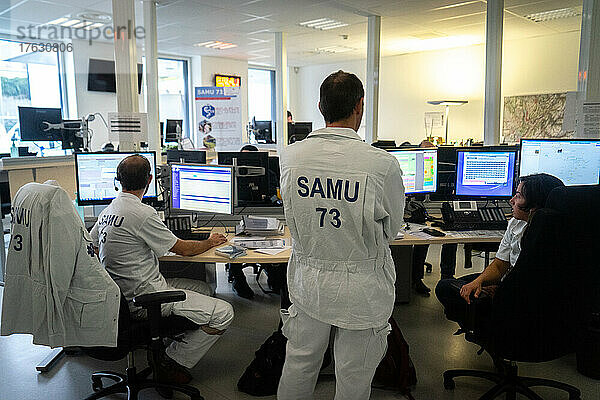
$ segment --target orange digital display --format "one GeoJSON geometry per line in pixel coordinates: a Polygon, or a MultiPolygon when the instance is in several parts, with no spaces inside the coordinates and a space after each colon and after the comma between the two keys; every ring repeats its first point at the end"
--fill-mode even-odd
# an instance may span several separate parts
{"type": "Polygon", "coordinates": [[[220,87],[240,87],[241,85],[241,77],[236,76],[222,75],[217,75],[219,74],[215,75],[215,86],[220,87]]]}

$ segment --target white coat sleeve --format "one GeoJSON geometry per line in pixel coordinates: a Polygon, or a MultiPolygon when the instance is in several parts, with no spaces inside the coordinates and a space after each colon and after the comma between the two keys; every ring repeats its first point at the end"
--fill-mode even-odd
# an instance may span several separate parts
{"type": "Polygon", "coordinates": [[[97,221],[90,232],[90,235],[92,239],[92,241],[95,247],[99,247],[98,236],[98,223],[97,221]]]}
{"type": "Polygon", "coordinates": [[[66,298],[75,269],[77,255],[73,249],[79,249],[82,236],[80,220],[72,203],[67,193],[63,190],[57,190],[50,204],[48,236],[47,248],[49,252],[48,276],[47,281],[51,288],[52,300],[48,299],[48,307],[54,307],[48,312],[49,322],[49,335],[64,335],[64,314],[63,309],[66,298]]]}
{"type": "Polygon", "coordinates": [[[384,233],[389,242],[393,241],[400,230],[403,223],[405,199],[405,191],[402,179],[402,172],[397,160],[394,159],[389,168],[384,181],[383,193],[383,207],[387,215],[383,221],[384,233]]]}

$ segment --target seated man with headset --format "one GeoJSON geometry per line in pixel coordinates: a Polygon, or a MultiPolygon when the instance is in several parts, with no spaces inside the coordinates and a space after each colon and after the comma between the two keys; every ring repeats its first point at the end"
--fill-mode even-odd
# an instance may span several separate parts
{"type": "MultiPolygon", "coordinates": [[[[132,155],[123,159],[117,167],[117,180],[121,182],[122,190],[107,208],[103,210],[91,232],[94,243],[99,249],[100,260],[116,283],[128,301],[138,295],[168,290],[178,289],[185,290],[187,300],[163,305],[162,314],[167,315],[171,313],[185,317],[199,325],[199,329],[186,332],[183,342],[172,342],[161,357],[159,364],[154,366],[158,379],[164,382],[184,384],[191,380],[191,376],[187,368],[193,367],[206,353],[230,324],[233,318],[233,308],[228,302],[205,295],[209,292],[204,282],[179,278],[165,279],[159,270],[159,258],[169,251],[185,256],[190,256],[202,253],[209,249],[226,241],[224,235],[212,234],[206,241],[180,240],[162,223],[155,209],[140,202],[152,179],[150,162],[142,155],[132,155]]],[[[134,316],[144,311],[130,303],[130,309],[134,316]]]]}

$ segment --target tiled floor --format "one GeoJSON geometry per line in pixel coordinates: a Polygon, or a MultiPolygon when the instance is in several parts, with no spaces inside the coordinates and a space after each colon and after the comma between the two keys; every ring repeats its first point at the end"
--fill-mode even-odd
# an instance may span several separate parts
{"type": "MultiPolygon", "coordinates": [[[[444,318],[442,310],[435,296],[427,297],[414,297],[410,305],[400,305],[395,308],[394,315],[410,345],[410,352],[418,373],[418,384],[413,394],[417,400],[442,399],[476,399],[491,386],[488,382],[475,379],[458,379],[455,391],[444,391],[441,375],[444,370],[450,368],[470,368],[491,369],[491,361],[488,355],[476,356],[477,346],[465,341],[463,337],[451,335],[458,327],[444,318]]],[[[253,397],[237,391],[236,383],[246,367],[253,358],[256,350],[277,326],[279,297],[260,294],[256,284],[250,283],[256,294],[252,301],[239,298],[231,291],[220,266],[218,296],[232,303],[235,309],[236,316],[232,326],[193,371],[194,379],[192,384],[198,387],[206,400],[241,399],[252,399],[253,397]]],[[[35,371],[35,366],[48,352],[48,348],[32,345],[30,336],[14,335],[10,337],[0,337],[0,400],[60,399],[65,400],[81,399],[91,392],[90,373],[101,369],[124,370],[126,363],[101,362],[84,356],[69,356],[62,359],[50,373],[40,374],[35,371]]],[[[600,400],[600,381],[589,379],[576,372],[574,355],[550,362],[537,364],[520,363],[520,374],[557,379],[577,386],[583,391],[582,399],[600,400]]],[[[334,380],[330,375],[321,377],[317,385],[315,399],[332,399],[334,391],[334,380]]],[[[439,278],[439,246],[431,246],[428,260],[434,264],[433,274],[426,274],[425,282],[432,289],[439,278]]],[[[373,390],[372,399],[402,399],[400,395],[391,391],[373,390]]],[[[552,390],[539,389],[538,393],[545,399],[565,399],[568,397],[552,390]]],[[[149,390],[139,396],[144,399],[160,399],[156,392],[149,390]]],[[[475,270],[482,270],[483,261],[474,258],[475,270]]],[[[144,363],[145,357],[140,354],[137,359],[140,364],[144,363]]],[[[457,276],[469,272],[459,267],[457,276]]],[[[462,250],[460,246],[458,259],[462,260],[462,250]]],[[[115,400],[123,396],[114,396],[115,400]]]]}

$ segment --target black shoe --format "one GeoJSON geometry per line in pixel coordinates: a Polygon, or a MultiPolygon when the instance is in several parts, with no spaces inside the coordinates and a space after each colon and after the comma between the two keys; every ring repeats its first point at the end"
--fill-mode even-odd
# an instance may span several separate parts
{"type": "Polygon", "coordinates": [[[264,270],[267,277],[267,283],[270,289],[275,293],[279,294],[281,290],[283,277],[281,271],[282,265],[274,265],[272,266],[264,266],[264,270]]]}
{"type": "Polygon", "coordinates": [[[426,264],[424,264],[426,268],[425,271],[428,273],[432,273],[432,264],[431,264],[427,262],[424,263],[426,264]]]}
{"type": "Polygon", "coordinates": [[[159,383],[174,384],[187,384],[192,380],[192,376],[188,369],[170,358],[162,351],[156,362],[151,352],[148,352],[148,361],[152,369],[154,377],[159,383]]]}
{"type": "Polygon", "coordinates": [[[421,279],[413,283],[414,288],[417,293],[422,295],[426,297],[430,295],[431,289],[426,286],[421,279]]]}
{"type": "Polygon", "coordinates": [[[232,278],[232,288],[235,293],[242,298],[251,299],[254,297],[254,293],[248,284],[245,276],[242,272],[241,274],[235,274],[232,278]]]}

